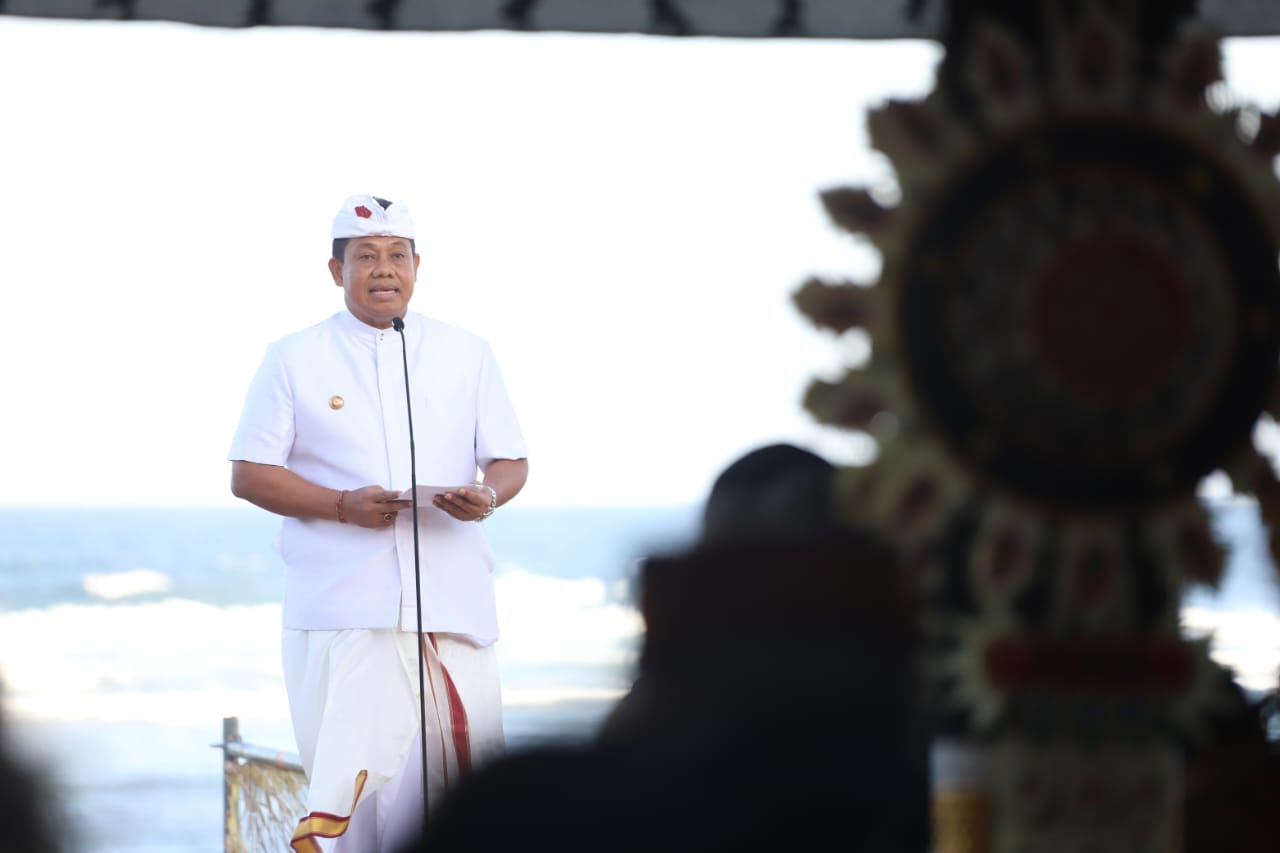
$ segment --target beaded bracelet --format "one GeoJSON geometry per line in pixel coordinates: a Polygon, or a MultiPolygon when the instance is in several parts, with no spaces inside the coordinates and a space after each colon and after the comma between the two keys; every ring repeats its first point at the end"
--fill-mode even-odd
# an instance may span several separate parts
{"type": "Polygon", "coordinates": [[[344,497],[348,490],[341,490],[336,500],[336,510],[337,520],[343,524],[347,523],[347,519],[344,514],[344,497]]]}

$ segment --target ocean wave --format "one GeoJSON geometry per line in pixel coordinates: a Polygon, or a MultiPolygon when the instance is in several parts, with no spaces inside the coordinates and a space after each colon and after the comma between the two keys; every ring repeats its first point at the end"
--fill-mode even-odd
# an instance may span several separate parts
{"type": "Polygon", "coordinates": [[[82,587],[87,594],[94,598],[111,601],[151,594],[165,594],[171,591],[173,584],[172,578],[166,573],[150,569],[139,569],[109,573],[87,573],[82,578],[82,587]]]}
{"type": "MultiPolygon", "coordinates": [[[[14,715],[47,720],[137,720],[196,725],[224,716],[286,721],[288,714],[280,662],[280,604],[224,605],[171,597],[153,601],[103,600],[88,604],[63,604],[37,609],[0,612],[0,676],[3,701],[14,715]]],[[[631,676],[643,635],[643,618],[634,606],[620,597],[611,580],[548,578],[508,565],[496,578],[501,636],[497,649],[505,702],[516,707],[616,698],[631,676]]],[[[1213,658],[1233,670],[1242,686],[1260,691],[1274,686],[1280,665],[1280,616],[1269,609],[1218,606],[1185,606],[1182,620],[1188,634],[1210,637],[1213,658]]]]}
{"type": "MultiPolygon", "coordinates": [[[[193,723],[223,716],[286,719],[288,713],[280,662],[281,605],[218,605],[175,597],[154,601],[123,601],[104,594],[99,602],[0,612],[0,677],[4,685],[3,700],[13,714],[31,719],[141,721],[193,723]]],[[[636,609],[613,599],[605,581],[552,579],[514,568],[496,578],[501,633],[497,655],[511,704],[534,704],[612,696],[635,654],[643,624],[636,609]]],[[[144,579],[135,577],[108,589],[143,589],[144,579]]]]}

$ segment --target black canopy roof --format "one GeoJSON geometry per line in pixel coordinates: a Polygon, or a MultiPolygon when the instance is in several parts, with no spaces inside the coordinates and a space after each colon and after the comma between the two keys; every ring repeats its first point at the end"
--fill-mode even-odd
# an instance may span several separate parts
{"type": "MultiPolygon", "coordinates": [[[[806,38],[843,39],[942,38],[947,3],[942,0],[217,0],[0,0],[0,15],[95,20],[153,20],[232,28],[255,26],[297,26],[402,31],[442,31],[517,30],[536,32],[633,33],[668,36],[701,36],[739,38],[806,38]]],[[[1272,0],[1200,0],[1197,16],[1226,36],[1280,35],[1280,4],[1272,0]]]]}

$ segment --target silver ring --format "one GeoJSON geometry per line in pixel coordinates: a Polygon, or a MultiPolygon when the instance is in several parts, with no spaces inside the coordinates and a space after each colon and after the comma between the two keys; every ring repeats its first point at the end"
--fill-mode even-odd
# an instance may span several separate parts
{"type": "Polygon", "coordinates": [[[383,521],[390,522],[394,520],[394,515],[389,512],[383,515],[383,521]]]}

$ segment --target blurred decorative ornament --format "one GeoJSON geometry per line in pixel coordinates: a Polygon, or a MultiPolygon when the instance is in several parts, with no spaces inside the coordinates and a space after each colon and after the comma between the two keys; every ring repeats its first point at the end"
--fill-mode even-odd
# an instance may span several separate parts
{"type": "Polygon", "coordinates": [[[892,208],[861,187],[828,188],[820,197],[835,227],[872,241],[883,257],[880,278],[871,285],[810,279],[795,294],[795,306],[818,327],[837,335],[863,329],[871,341],[871,357],[834,381],[814,381],[804,402],[818,422],[874,435],[880,451],[874,464],[842,474],[842,509],[851,519],[886,530],[921,573],[928,632],[942,648],[933,673],[979,735],[998,733],[1002,725],[1032,726],[1057,694],[1044,685],[1024,689],[1009,680],[1021,662],[1045,667],[1044,649],[1072,641],[1088,648],[1171,647],[1173,659],[1197,661],[1179,689],[1135,698],[1121,689],[1093,706],[1068,702],[1062,714],[1170,725],[1192,733],[1219,686],[1211,661],[1180,638],[1177,613],[1185,583],[1218,584],[1225,557],[1197,495],[1206,476],[1225,471],[1238,492],[1256,497],[1280,555],[1280,481],[1251,441],[1260,418],[1280,412],[1280,275],[1280,187],[1272,167],[1280,146],[1280,117],[1222,104],[1219,43],[1210,33],[1179,36],[1149,70],[1126,22],[1101,3],[1049,4],[1050,49],[1041,57],[995,23],[980,24],[966,47],[969,110],[937,90],[918,102],[891,101],[867,117],[872,143],[892,162],[902,192],[892,208]],[[878,434],[873,426],[891,416],[896,429],[878,434]]]}

